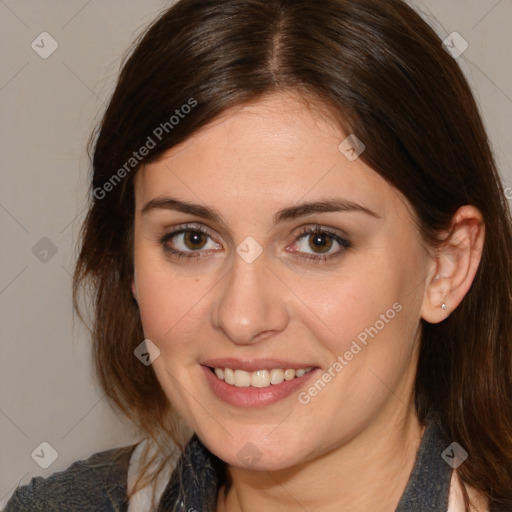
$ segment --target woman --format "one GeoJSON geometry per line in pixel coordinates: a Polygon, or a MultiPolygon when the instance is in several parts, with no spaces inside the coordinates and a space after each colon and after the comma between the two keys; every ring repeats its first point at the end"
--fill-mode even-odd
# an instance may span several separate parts
{"type": "Polygon", "coordinates": [[[135,422],[145,439],[137,445],[98,453],[45,480],[38,478],[15,492],[6,510],[119,510],[242,511],[262,510],[487,511],[512,510],[511,304],[512,290],[512,225],[504,192],[475,101],[460,69],[431,28],[401,0],[180,0],[150,27],[127,59],[95,140],[90,210],[84,224],[75,278],[75,307],[79,308],[80,291],[91,291],[94,301],[93,357],[98,378],[110,401],[135,422]]]}

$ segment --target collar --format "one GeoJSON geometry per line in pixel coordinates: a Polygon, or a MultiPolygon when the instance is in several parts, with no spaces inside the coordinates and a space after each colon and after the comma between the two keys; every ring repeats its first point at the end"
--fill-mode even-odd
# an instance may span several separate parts
{"type": "Polygon", "coordinates": [[[452,472],[452,468],[442,456],[447,447],[446,443],[436,422],[431,418],[427,422],[420,446],[417,453],[415,463],[407,484],[395,512],[408,512],[415,510],[426,512],[447,512],[452,472]]]}

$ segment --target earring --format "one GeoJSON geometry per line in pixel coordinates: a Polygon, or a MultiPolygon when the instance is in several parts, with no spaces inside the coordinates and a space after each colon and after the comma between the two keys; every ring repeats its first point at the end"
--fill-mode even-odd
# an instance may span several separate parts
{"type": "Polygon", "coordinates": [[[446,299],[447,295],[446,291],[443,295],[443,302],[440,307],[443,311],[447,311],[448,309],[446,303],[446,299]]]}
{"type": "Polygon", "coordinates": [[[450,314],[450,313],[447,306],[445,300],[446,302],[446,296],[445,294],[444,300],[440,307],[441,309],[449,314],[450,314]]]}

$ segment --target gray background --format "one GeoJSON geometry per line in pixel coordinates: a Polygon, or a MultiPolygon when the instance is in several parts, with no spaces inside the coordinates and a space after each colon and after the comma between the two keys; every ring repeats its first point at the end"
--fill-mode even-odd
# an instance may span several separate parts
{"type": "MultiPolygon", "coordinates": [[[[89,165],[85,147],[92,129],[100,118],[116,80],[121,57],[135,36],[171,2],[162,0],[103,0],[56,0],[50,1],[0,0],[0,22],[2,49],[0,68],[1,147],[2,163],[0,198],[1,253],[0,278],[1,345],[0,368],[0,509],[18,484],[27,484],[32,476],[47,476],[94,452],[137,442],[131,426],[112,412],[92,377],[87,330],[73,315],[71,304],[71,279],[78,229],[83,218],[89,165]],[[43,442],[48,442],[59,454],[49,469],[42,469],[30,455],[43,442]],[[58,49],[45,60],[30,46],[35,39],[40,52],[49,51],[51,42],[45,35],[44,46],[38,36],[47,31],[58,43],[58,49]]],[[[476,93],[505,183],[512,188],[512,74],[511,67],[512,41],[512,0],[427,0],[410,2],[421,10],[443,39],[456,30],[470,45],[458,60],[476,93]]],[[[43,447],[43,455],[38,460],[47,460],[49,451],[43,447]]]]}

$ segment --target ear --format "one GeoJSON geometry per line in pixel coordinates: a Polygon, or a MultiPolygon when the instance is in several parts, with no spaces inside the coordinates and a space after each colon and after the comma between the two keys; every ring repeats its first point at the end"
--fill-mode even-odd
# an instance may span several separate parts
{"type": "Polygon", "coordinates": [[[443,245],[437,249],[433,268],[426,286],[424,299],[421,310],[421,318],[430,323],[439,323],[449,316],[452,311],[456,309],[470,289],[480,262],[485,238],[485,226],[482,214],[476,207],[466,205],[459,208],[452,219],[451,226],[443,245]]]}

